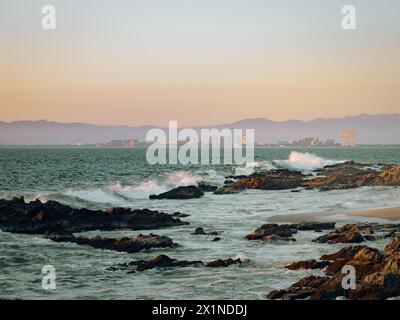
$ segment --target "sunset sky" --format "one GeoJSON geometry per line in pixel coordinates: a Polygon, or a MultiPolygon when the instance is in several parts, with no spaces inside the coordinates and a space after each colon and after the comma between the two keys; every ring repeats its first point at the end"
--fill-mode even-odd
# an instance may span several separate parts
{"type": "Polygon", "coordinates": [[[0,121],[48,119],[56,121],[135,125],[150,124],[165,126],[169,120],[177,120],[181,126],[225,123],[249,117],[266,117],[274,120],[303,119],[360,114],[400,113],[400,0],[302,0],[87,0],[83,1],[73,0],[0,0],[0,121]],[[46,4],[53,4],[57,11],[57,30],[47,32],[41,28],[41,7],[46,4]],[[341,7],[346,4],[353,4],[357,10],[357,30],[342,30],[341,25],[341,7]]]}

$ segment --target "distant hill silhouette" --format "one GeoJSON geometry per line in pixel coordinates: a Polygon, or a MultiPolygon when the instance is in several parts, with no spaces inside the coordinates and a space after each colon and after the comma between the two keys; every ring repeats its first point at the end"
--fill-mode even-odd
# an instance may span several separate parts
{"type": "MultiPolygon", "coordinates": [[[[307,137],[331,138],[340,141],[340,130],[345,129],[355,129],[357,133],[357,144],[400,144],[400,114],[391,114],[371,115],[363,114],[361,115],[338,118],[319,118],[309,121],[294,120],[282,121],[274,121],[263,118],[246,119],[231,123],[219,125],[211,125],[206,128],[236,128],[240,129],[255,128],[256,139],[261,139],[266,143],[275,143],[279,140],[294,140],[307,137]]],[[[134,138],[144,141],[147,131],[156,126],[139,126],[135,127],[125,126],[108,126],[79,123],[63,123],[42,120],[38,121],[30,121],[0,122],[0,144],[25,145],[55,145],[74,144],[81,140],[90,143],[102,142],[113,139],[121,139],[134,138]]],[[[204,127],[196,127],[197,131],[204,127]]]]}

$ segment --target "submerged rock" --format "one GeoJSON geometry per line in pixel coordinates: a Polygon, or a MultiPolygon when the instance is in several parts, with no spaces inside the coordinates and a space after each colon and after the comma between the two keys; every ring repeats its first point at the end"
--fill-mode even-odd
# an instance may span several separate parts
{"type": "Polygon", "coordinates": [[[191,234],[194,235],[210,235],[215,236],[220,234],[220,232],[215,231],[206,233],[202,227],[198,227],[194,229],[191,234]]]}
{"type": "MultiPolygon", "coordinates": [[[[133,273],[136,271],[143,271],[156,268],[180,268],[194,266],[198,267],[204,265],[203,261],[190,261],[173,259],[165,255],[161,255],[149,260],[140,260],[116,265],[107,269],[112,271],[119,270],[125,270],[129,273],[133,273]]],[[[239,259],[232,259],[230,258],[225,260],[221,259],[214,260],[205,264],[205,266],[214,268],[221,267],[227,267],[231,265],[238,264],[242,264],[242,260],[238,258],[239,259]]]]}
{"type": "Polygon", "coordinates": [[[276,241],[297,241],[292,236],[299,231],[324,230],[328,229],[332,229],[336,226],[334,222],[321,222],[323,223],[315,222],[304,222],[296,224],[265,224],[260,227],[246,236],[245,239],[250,240],[276,241]]]}
{"type": "Polygon", "coordinates": [[[178,261],[177,259],[173,259],[165,255],[161,255],[149,260],[143,260],[133,261],[128,263],[120,264],[116,266],[111,267],[108,269],[113,271],[118,270],[128,270],[130,274],[135,271],[139,271],[139,272],[151,269],[158,268],[180,268],[192,266],[196,266],[203,265],[203,262],[199,261],[185,261],[187,260],[178,261]]]}
{"type": "Polygon", "coordinates": [[[102,230],[125,229],[139,230],[154,229],[189,224],[164,213],[147,209],[139,210],[134,210],[126,208],[113,208],[105,211],[82,209],[77,209],[60,203],[55,201],[50,201],[43,203],[39,200],[26,203],[23,198],[14,198],[11,200],[0,200],[0,229],[6,232],[34,234],[64,233],[73,233],[92,230],[102,230]]]}
{"type": "Polygon", "coordinates": [[[220,259],[215,260],[211,261],[206,264],[206,267],[214,267],[212,268],[221,267],[227,267],[234,264],[241,264],[243,263],[241,259],[240,258],[236,259],[233,259],[229,258],[224,260],[220,259]]]}
{"type": "Polygon", "coordinates": [[[181,186],[160,194],[158,195],[150,195],[149,198],[152,199],[187,199],[198,198],[203,197],[204,193],[202,189],[196,186],[192,185],[193,186],[181,186]]]}
{"type": "Polygon", "coordinates": [[[73,235],[66,235],[50,234],[48,239],[58,242],[68,242],[75,243],[81,245],[87,245],[97,249],[101,249],[116,250],[114,251],[133,253],[145,250],[156,248],[160,248],[173,247],[177,245],[171,239],[165,236],[161,236],[153,234],[145,235],[140,234],[131,238],[122,238],[120,239],[108,238],[97,236],[90,238],[83,237],[79,236],[77,237],[73,235]]]}
{"type": "Polygon", "coordinates": [[[219,188],[216,186],[207,184],[203,182],[200,182],[198,185],[199,188],[204,192],[213,192],[219,188]]]}
{"type": "Polygon", "coordinates": [[[271,234],[273,235],[268,235],[262,238],[261,240],[266,242],[283,241],[296,241],[296,239],[292,237],[288,236],[283,236],[275,234],[271,234]]]}
{"type": "Polygon", "coordinates": [[[194,229],[191,234],[194,235],[206,235],[206,234],[203,228],[202,227],[198,227],[194,229]]]}
{"type": "Polygon", "coordinates": [[[188,217],[191,215],[179,212],[175,212],[171,215],[174,217],[183,218],[188,217]]]}

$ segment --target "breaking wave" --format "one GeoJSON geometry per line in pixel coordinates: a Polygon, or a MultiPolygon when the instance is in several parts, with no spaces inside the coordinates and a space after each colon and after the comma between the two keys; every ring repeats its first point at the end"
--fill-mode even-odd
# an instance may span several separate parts
{"type": "Polygon", "coordinates": [[[289,156],[289,160],[276,160],[273,162],[281,167],[294,170],[307,171],[311,171],[323,168],[323,167],[340,163],[343,163],[344,161],[329,160],[310,153],[304,153],[292,151],[289,156]]]}
{"type": "Polygon", "coordinates": [[[344,162],[345,161],[339,161],[326,159],[310,153],[303,153],[295,151],[292,151],[289,156],[287,160],[283,160],[263,161],[247,163],[245,166],[239,167],[235,169],[235,175],[249,175],[257,171],[268,171],[275,170],[281,168],[293,170],[306,171],[312,171],[323,168],[328,165],[332,165],[344,162]]]}
{"type": "MultiPolygon", "coordinates": [[[[148,199],[150,195],[162,193],[179,186],[197,185],[201,182],[219,186],[224,184],[226,173],[221,172],[208,168],[200,168],[190,171],[176,171],[161,175],[151,176],[148,180],[132,184],[123,184],[119,181],[107,186],[84,189],[69,189],[56,193],[39,195],[38,197],[45,201],[48,199],[59,199],[71,204],[85,205],[90,203],[111,206],[129,206],[133,200],[141,200],[148,199]]],[[[249,175],[257,171],[269,171],[281,168],[285,168],[293,170],[308,171],[319,169],[327,165],[331,165],[343,162],[325,159],[314,154],[297,152],[292,151],[287,160],[261,161],[252,162],[235,168],[235,175],[249,175]]]]}
{"type": "Polygon", "coordinates": [[[257,170],[256,169],[264,171],[268,171],[277,169],[273,164],[267,161],[262,161],[258,162],[252,162],[248,163],[243,167],[239,167],[235,169],[235,175],[239,176],[240,175],[249,175],[255,172],[257,170]]]}
{"type": "Polygon", "coordinates": [[[225,179],[224,175],[219,174],[214,170],[208,170],[199,170],[195,172],[187,172],[181,171],[173,172],[163,177],[158,177],[132,185],[124,185],[118,181],[111,185],[100,188],[78,189],[69,189],[59,193],[41,194],[36,197],[44,201],[51,199],[58,199],[71,204],[83,204],[94,203],[106,205],[117,205],[122,206],[130,204],[132,200],[139,200],[148,199],[150,195],[162,193],[179,186],[198,185],[199,181],[215,185],[222,185],[225,179]]]}

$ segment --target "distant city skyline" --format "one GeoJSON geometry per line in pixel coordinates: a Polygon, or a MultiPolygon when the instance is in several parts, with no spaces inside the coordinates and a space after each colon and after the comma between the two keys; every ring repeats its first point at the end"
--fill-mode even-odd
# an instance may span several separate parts
{"type": "Polygon", "coordinates": [[[149,125],[166,126],[169,120],[176,120],[183,126],[195,126],[227,123],[247,118],[264,117],[278,121],[293,119],[309,120],[321,117],[338,117],[362,114],[392,114],[400,111],[400,65],[398,61],[400,54],[400,2],[393,0],[354,0],[350,2],[357,10],[357,30],[344,30],[341,26],[343,0],[322,1],[264,0],[202,0],[152,0],[88,0],[83,2],[56,0],[2,0],[0,4],[0,36],[2,43],[0,54],[0,72],[1,121],[46,119],[61,122],[81,122],[102,125],[149,125]],[[57,29],[52,31],[44,31],[41,26],[41,7],[48,4],[53,5],[57,13],[57,29]]]}
{"type": "MultiPolygon", "coordinates": [[[[190,127],[197,131],[202,128],[215,129],[221,130],[226,128],[231,129],[254,129],[256,142],[262,140],[268,144],[283,141],[297,140],[311,137],[313,141],[305,142],[305,144],[316,143],[322,141],[331,144],[333,139],[346,145],[363,144],[400,144],[400,113],[389,115],[369,115],[365,114],[351,117],[315,119],[311,121],[294,120],[278,122],[263,118],[244,119],[230,123],[226,122],[220,124],[210,123],[205,126],[196,126],[190,127]],[[351,131],[346,133],[346,130],[355,130],[355,136],[351,131]],[[319,137],[318,141],[312,138],[319,137]]],[[[96,125],[88,123],[64,123],[44,121],[28,121],[4,122],[0,121],[0,144],[43,144],[47,145],[58,144],[95,143],[114,140],[136,139],[143,142],[149,130],[155,127],[151,125],[139,126],[114,126],[96,125]]],[[[178,128],[182,129],[186,127],[178,122],[178,128]]],[[[164,125],[159,127],[168,131],[168,126],[164,125]]]]}

